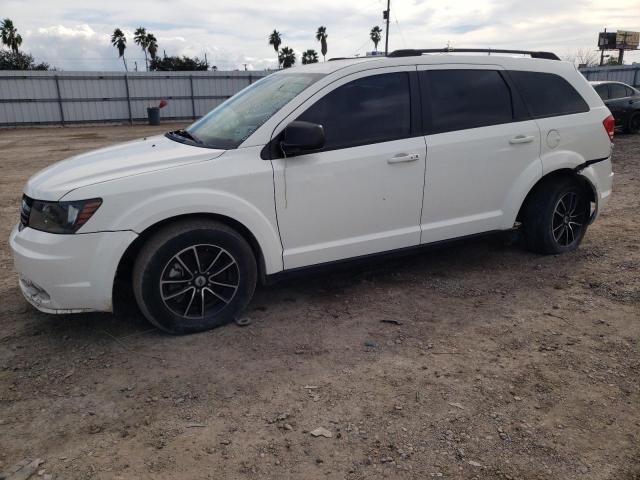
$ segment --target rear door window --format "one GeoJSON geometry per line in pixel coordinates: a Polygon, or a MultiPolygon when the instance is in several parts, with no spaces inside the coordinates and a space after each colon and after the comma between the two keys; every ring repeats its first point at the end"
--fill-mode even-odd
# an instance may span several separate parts
{"type": "Polygon", "coordinates": [[[336,88],[314,104],[297,119],[322,125],[325,131],[325,145],[323,150],[332,150],[395,140],[410,137],[411,129],[411,102],[408,72],[399,72],[375,75],[357,79],[336,88]]]}
{"type": "Polygon", "coordinates": [[[623,98],[629,96],[627,89],[624,85],[619,84],[615,83],[611,83],[610,85],[609,83],[610,98],[615,99],[619,98],[623,98]]]}
{"type": "Polygon", "coordinates": [[[574,87],[561,76],[549,73],[521,71],[510,71],[509,74],[527,105],[532,116],[538,118],[588,112],[590,108],[574,87]]]}
{"type": "Polygon", "coordinates": [[[514,118],[511,92],[500,72],[495,70],[472,70],[456,69],[454,70],[432,70],[420,72],[421,90],[423,94],[423,105],[424,123],[426,127],[427,133],[438,133],[468,129],[511,122],[514,118]]]}

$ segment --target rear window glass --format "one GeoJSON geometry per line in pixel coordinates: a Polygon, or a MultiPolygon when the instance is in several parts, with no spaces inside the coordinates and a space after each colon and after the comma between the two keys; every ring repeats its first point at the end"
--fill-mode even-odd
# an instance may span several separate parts
{"type": "Polygon", "coordinates": [[[513,111],[511,93],[509,88],[499,72],[494,70],[457,70],[434,70],[421,72],[421,88],[428,102],[423,110],[426,114],[425,123],[430,133],[437,133],[467,129],[512,122],[513,118],[513,111]]]}
{"type": "Polygon", "coordinates": [[[576,90],[563,78],[557,75],[548,73],[519,71],[510,71],[509,74],[516,85],[529,109],[532,116],[536,118],[580,113],[589,111],[588,105],[576,90]]]}

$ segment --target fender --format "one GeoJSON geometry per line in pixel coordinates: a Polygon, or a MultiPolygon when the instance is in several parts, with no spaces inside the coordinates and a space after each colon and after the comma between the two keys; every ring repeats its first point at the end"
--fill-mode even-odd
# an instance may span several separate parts
{"type": "Polygon", "coordinates": [[[609,196],[610,189],[602,193],[598,187],[602,182],[601,176],[611,171],[610,157],[587,160],[574,152],[564,151],[558,151],[546,155],[541,159],[542,165],[542,171],[537,177],[531,167],[524,171],[514,184],[507,197],[504,208],[505,214],[505,221],[503,228],[507,229],[512,228],[515,223],[518,214],[527,196],[539,181],[550,174],[563,170],[569,174],[580,175],[591,188],[596,206],[591,221],[595,219],[599,211],[601,200],[609,196]]]}
{"type": "Polygon", "coordinates": [[[611,152],[607,157],[589,158],[585,158],[577,153],[570,151],[558,151],[556,152],[550,152],[542,157],[543,165],[543,176],[562,169],[566,169],[581,177],[586,180],[592,191],[595,204],[595,210],[591,218],[591,221],[595,220],[599,212],[603,200],[607,199],[611,192],[611,152]]]}
{"type": "Polygon", "coordinates": [[[118,218],[114,220],[114,225],[129,225],[131,230],[139,234],[155,224],[178,216],[198,214],[212,214],[228,217],[240,223],[250,231],[256,239],[262,251],[265,263],[266,274],[276,273],[283,269],[282,260],[282,248],[278,232],[262,212],[246,200],[226,192],[204,189],[188,189],[190,190],[169,191],[147,198],[118,218]]]}
{"type": "Polygon", "coordinates": [[[104,202],[96,213],[78,233],[86,233],[102,231],[130,231],[140,234],[153,225],[177,216],[197,214],[212,214],[228,217],[241,224],[255,237],[264,257],[266,274],[282,271],[282,246],[277,225],[274,199],[272,163],[261,160],[259,156],[260,147],[229,151],[213,160],[131,176],[78,188],[65,196],[65,200],[88,198],[104,198],[104,202]]]}

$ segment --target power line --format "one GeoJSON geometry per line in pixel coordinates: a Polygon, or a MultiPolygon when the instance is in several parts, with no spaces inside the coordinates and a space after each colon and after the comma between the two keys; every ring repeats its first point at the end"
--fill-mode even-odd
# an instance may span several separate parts
{"type": "Polygon", "coordinates": [[[404,47],[407,48],[407,43],[399,24],[399,22],[394,12],[394,18],[395,22],[403,42],[404,47]]]}

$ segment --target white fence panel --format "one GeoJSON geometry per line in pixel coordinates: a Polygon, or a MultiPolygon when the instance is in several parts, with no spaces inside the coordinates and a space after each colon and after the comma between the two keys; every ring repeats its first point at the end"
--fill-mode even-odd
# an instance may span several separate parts
{"type": "Polygon", "coordinates": [[[156,106],[163,98],[169,103],[161,112],[162,119],[171,120],[199,118],[231,96],[269,73],[265,72],[131,72],[126,74],[113,72],[62,72],[0,71],[0,126],[17,126],[22,125],[112,122],[134,122],[147,120],[147,107],[156,106]]]}
{"type": "Polygon", "coordinates": [[[640,64],[633,64],[632,65],[610,66],[604,66],[580,68],[580,72],[590,81],[600,81],[605,80],[622,82],[635,87],[640,87],[640,64]]]}

